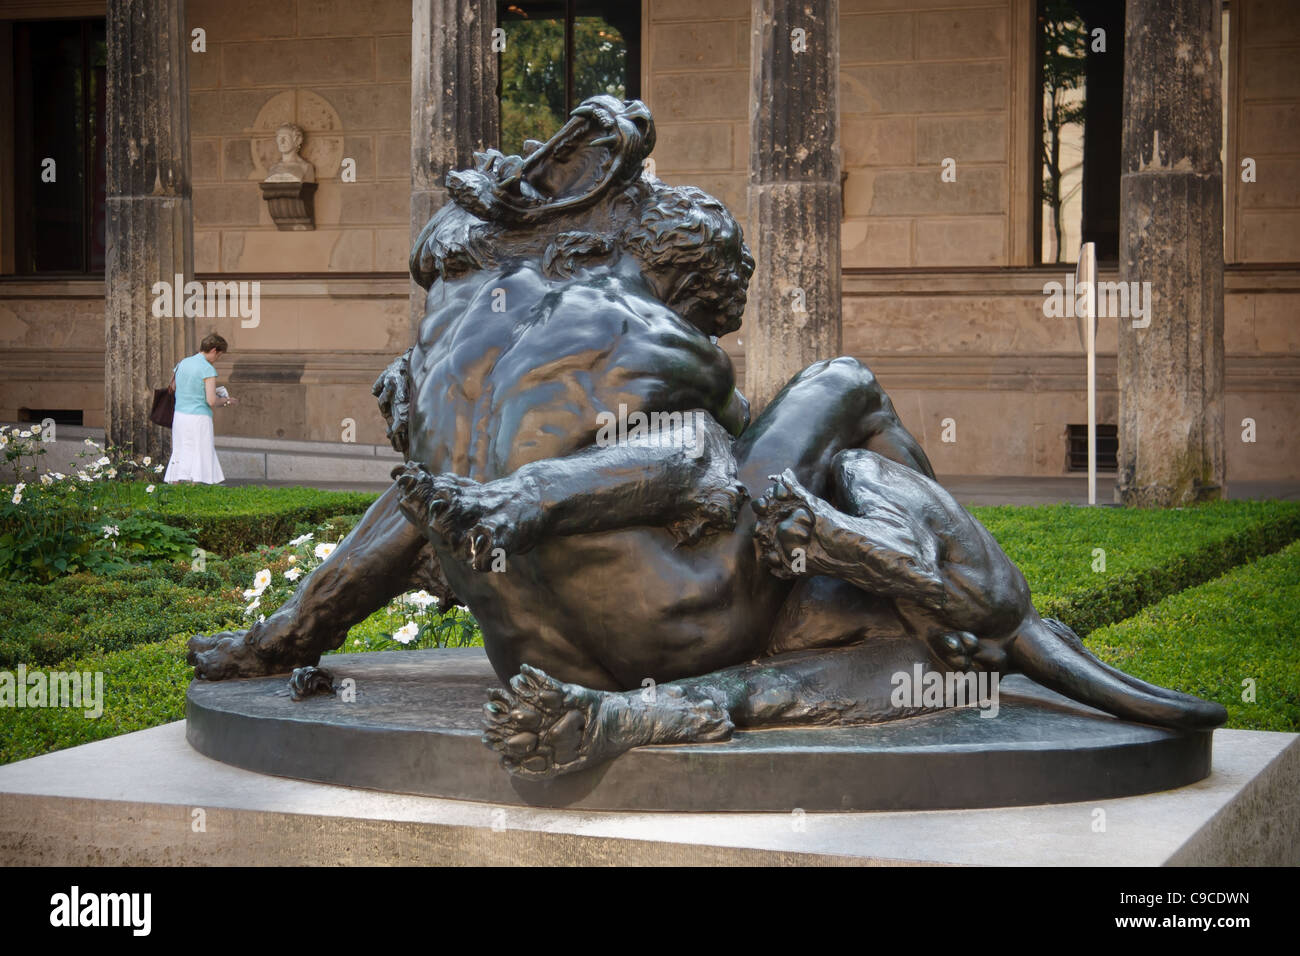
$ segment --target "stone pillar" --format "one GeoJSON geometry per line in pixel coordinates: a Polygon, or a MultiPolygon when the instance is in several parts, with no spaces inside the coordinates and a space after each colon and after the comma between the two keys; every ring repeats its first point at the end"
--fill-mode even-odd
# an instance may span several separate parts
{"type": "Polygon", "coordinates": [[[793,376],[811,362],[841,354],[841,198],[838,105],[839,57],[839,0],[753,0],[751,18],[751,138],[748,219],[757,264],[750,288],[750,317],[746,331],[746,393],[756,412],[766,405],[793,376]]]}
{"type": "Polygon", "coordinates": [[[1222,136],[1219,0],[1128,0],[1125,39],[1123,150],[1121,182],[1120,280],[1150,291],[1148,316],[1119,319],[1118,370],[1120,416],[1118,494],[1124,504],[1166,507],[1223,496],[1225,490],[1224,407],[1223,190],[1220,151],[1222,136]]]}
{"type": "MultiPolygon", "coordinates": [[[[491,50],[491,34],[496,25],[496,4],[490,0],[413,0],[411,141],[412,147],[411,243],[446,199],[445,176],[449,170],[473,166],[473,152],[499,145],[499,110],[497,100],[497,54],[491,50]]],[[[417,324],[424,311],[424,291],[412,285],[412,321],[417,324]]]]}
{"type": "Polygon", "coordinates": [[[167,386],[175,362],[195,349],[192,319],[153,317],[154,283],[193,279],[193,233],[189,152],[188,49],[184,0],[108,0],[106,106],[105,416],[107,441],[162,460],[170,442],[164,430],[149,423],[153,388],[167,386]]]}

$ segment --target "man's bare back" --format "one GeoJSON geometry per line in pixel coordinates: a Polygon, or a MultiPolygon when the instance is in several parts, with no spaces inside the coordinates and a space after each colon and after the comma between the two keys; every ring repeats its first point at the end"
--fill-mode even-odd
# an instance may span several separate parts
{"type": "MultiPolygon", "coordinates": [[[[651,295],[635,262],[625,261],[584,274],[580,283],[548,281],[533,263],[498,277],[470,276],[449,284],[436,283],[410,366],[417,386],[411,400],[410,457],[432,475],[455,474],[485,483],[511,475],[529,463],[566,457],[595,444],[602,415],[700,411],[716,421],[734,414],[734,371],[724,350],[651,295]]],[[[544,649],[547,659],[562,658],[564,678],[603,688],[636,686],[645,678],[661,681],[721,665],[762,647],[768,601],[736,608],[754,564],[746,529],[702,540],[687,549],[664,527],[636,527],[591,534],[511,543],[499,562],[485,562],[487,574],[466,566],[460,542],[431,538],[450,587],[475,611],[496,669],[511,674],[544,649]],[[638,596],[638,614],[630,617],[602,597],[622,590],[638,596]],[[539,587],[551,597],[543,604],[536,599],[539,587]]],[[[520,495],[485,504],[514,526],[528,519],[520,495]]],[[[483,509],[483,494],[458,498],[461,507],[483,509]]],[[[474,522],[492,517],[477,509],[474,522]]]]}

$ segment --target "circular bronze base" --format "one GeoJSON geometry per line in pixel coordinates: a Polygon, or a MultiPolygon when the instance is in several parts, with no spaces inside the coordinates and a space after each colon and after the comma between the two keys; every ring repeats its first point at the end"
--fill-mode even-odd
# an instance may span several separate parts
{"type": "Polygon", "coordinates": [[[341,690],[354,680],[355,701],[343,693],[291,701],[287,676],[220,682],[193,681],[187,694],[187,739],[200,753],[237,767],[280,776],[369,789],[515,805],[610,810],[717,811],[864,811],[960,809],[1083,801],[1135,795],[1178,787],[1204,779],[1211,770],[1212,733],[1183,733],[1121,721],[1069,701],[1019,676],[1002,680],[997,716],[985,719],[977,708],[956,709],[884,724],[829,728],[791,728],[738,732],[728,742],[638,748],[601,767],[549,781],[518,781],[499,767],[495,755],[480,742],[479,718],[488,688],[500,685],[481,648],[332,655],[321,660],[341,690]]]}

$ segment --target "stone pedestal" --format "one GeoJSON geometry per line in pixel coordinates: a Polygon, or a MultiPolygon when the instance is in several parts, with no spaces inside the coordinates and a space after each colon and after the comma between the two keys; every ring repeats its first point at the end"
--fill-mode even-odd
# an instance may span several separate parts
{"type": "Polygon", "coordinates": [[[1002,681],[997,712],[955,708],[911,719],[851,727],[789,727],[737,732],[725,742],[637,748],[604,765],[546,781],[508,775],[481,740],[482,705],[497,679],[482,648],[329,655],[321,662],[354,696],[320,695],[293,702],[284,677],[191,683],[187,700],[187,738],[204,755],[257,772],[372,789],[515,805],[617,811],[831,811],[963,809],[1101,799],[1169,789],[1202,781],[1211,771],[1211,733],[1180,732],[1121,721],[1061,697],[1020,676],[1002,681]]]}
{"type": "Polygon", "coordinates": [[[795,0],[754,0],[752,5],[750,178],[748,210],[749,235],[755,248],[756,270],[750,285],[750,318],[743,334],[746,344],[745,392],[757,414],[795,374],[814,361],[835,357],[841,353],[840,272],[841,193],[838,118],[839,47],[839,0],[812,4],[795,0]]]}
{"type": "Polygon", "coordinates": [[[192,318],[153,316],[154,283],[193,279],[193,229],[191,203],[186,12],[184,0],[109,0],[107,10],[106,150],[107,166],[105,297],[105,412],[107,441],[114,445],[130,445],[135,454],[164,458],[170,440],[149,419],[153,388],[167,386],[174,363],[195,349],[192,318]]]}
{"type": "Polygon", "coordinates": [[[280,231],[314,231],[314,195],[318,185],[313,182],[276,182],[264,181],[259,185],[264,199],[268,204],[269,214],[280,231]]]}
{"type": "MultiPolygon", "coordinates": [[[[490,0],[413,0],[411,141],[412,147],[411,243],[446,199],[445,176],[450,170],[473,167],[473,152],[498,145],[497,54],[491,51],[491,32],[496,26],[496,4],[490,0]]],[[[411,308],[414,328],[424,313],[425,290],[413,286],[411,308]]]]}
{"type": "Polygon", "coordinates": [[[1171,791],[1119,799],[1001,809],[872,813],[685,813],[552,810],[387,793],[287,779],[238,769],[201,756],[186,743],[184,723],[178,722],[0,767],[0,864],[7,865],[491,865],[811,865],[907,863],[993,866],[1297,865],[1300,861],[1300,743],[1293,734],[1217,730],[1214,773],[1200,784],[1171,791]]]}
{"type": "Polygon", "coordinates": [[[1216,0],[1129,0],[1126,17],[1124,89],[1123,168],[1121,183],[1120,280],[1143,297],[1150,309],[1148,316],[1120,316],[1118,346],[1119,422],[1118,495],[1125,504],[1169,507],[1223,496],[1226,473],[1224,441],[1224,352],[1222,142],[1221,67],[1219,57],[1221,3],[1216,0]]]}

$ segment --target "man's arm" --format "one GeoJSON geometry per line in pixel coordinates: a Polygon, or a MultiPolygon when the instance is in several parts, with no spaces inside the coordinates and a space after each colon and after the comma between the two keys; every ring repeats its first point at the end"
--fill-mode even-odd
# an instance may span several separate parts
{"type": "Polygon", "coordinates": [[[591,533],[634,527],[665,527],[683,544],[691,544],[708,534],[733,528],[749,492],[739,483],[729,435],[709,414],[696,410],[651,418],[647,431],[608,443],[599,442],[570,456],[534,461],[499,479],[482,484],[453,474],[431,475],[413,462],[397,478],[404,491],[403,513],[439,536],[453,551],[480,570],[488,569],[498,554],[525,553],[546,537],[591,533]]]}

